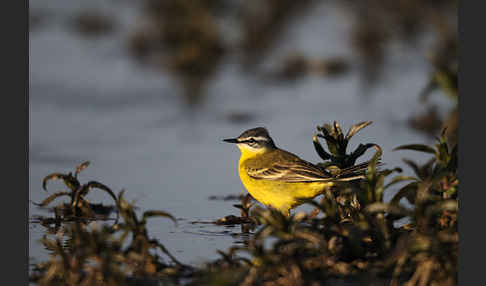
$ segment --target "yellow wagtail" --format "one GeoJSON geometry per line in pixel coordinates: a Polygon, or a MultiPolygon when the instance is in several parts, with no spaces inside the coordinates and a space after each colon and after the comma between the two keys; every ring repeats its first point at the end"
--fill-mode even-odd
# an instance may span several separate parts
{"type": "Polygon", "coordinates": [[[236,138],[222,140],[229,143],[235,143],[241,151],[241,156],[239,162],[239,175],[243,184],[254,199],[267,206],[275,208],[288,216],[291,209],[323,193],[328,188],[332,186],[337,182],[349,181],[363,178],[362,171],[367,168],[368,162],[341,170],[340,174],[345,177],[335,177],[325,170],[290,153],[277,147],[266,129],[262,127],[247,130],[236,138]]]}

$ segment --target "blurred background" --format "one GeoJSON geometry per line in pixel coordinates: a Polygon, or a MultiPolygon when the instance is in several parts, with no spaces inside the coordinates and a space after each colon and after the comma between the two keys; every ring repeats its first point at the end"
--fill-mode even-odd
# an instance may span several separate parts
{"type": "MultiPolygon", "coordinates": [[[[156,209],[168,211],[178,218],[178,227],[165,219],[149,221],[150,233],[160,239],[182,262],[196,264],[218,256],[216,251],[241,242],[240,229],[201,223],[239,212],[231,201],[215,200],[210,197],[245,193],[236,171],[239,152],[235,146],[223,143],[220,139],[237,136],[246,129],[261,126],[268,128],[277,145],[315,164],[321,160],[313,148],[312,138],[317,126],[336,120],[346,131],[354,123],[370,120],[374,123],[354,137],[350,144],[352,150],[360,143],[376,143],[383,148],[383,161],[389,168],[402,167],[405,174],[412,173],[401,160],[405,157],[424,163],[428,158],[421,153],[391,150],[399,145],[415,143],[432,144],[445,125],[451,142],[457,138],[457,1],[447,0],[354,1],[228,0],[131,0],[79,1],[46,0],[29,2],[30,121],[29,156],[30,200],[37,203],[46,197],[41,188],[43,178],[51,172],[70,172],[79,163],[88,160],[92,163],[80,176],[81,181],[99,180],[116,192],[125,189],[127,198],[136,201],[141,210],[156,209]]],[[[38,241],[44,234],[40,225],[30,224],[29,255],[33,264],[48,256],[38,241]]],[[[89,194],[93,200],[110,201],[104,194],[89,194]]],[[[42,210],[30,204],[30,216],[42,214],[42,210]]],[[[49,183],[49,190],[57,191],[62,184],[49,183]]],[[[385,193],[385,200],[394,194],[385,193]]]]}

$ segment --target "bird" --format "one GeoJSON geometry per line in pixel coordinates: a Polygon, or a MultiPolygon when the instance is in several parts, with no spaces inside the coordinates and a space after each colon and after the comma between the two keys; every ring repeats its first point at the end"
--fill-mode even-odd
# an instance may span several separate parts
{"type": "Polygon", "coordinates": [[[266,128],[262,127],[256,127],[245,131],[235,138],[223,139],[224,142],[236,144],[241,153],[238,165],[238,172],[242,183],[252,197],[264,205],[277,210],[286,216],[290,216],[290,210],[308,201],[325,192],[329,188],[339,182],[358,180],[364,178],[363,171],[367,168],[368,162],[342,169],[339,176],[333,175],[323,168],[302,159],[294,154],[277,147],[266,128]]]}

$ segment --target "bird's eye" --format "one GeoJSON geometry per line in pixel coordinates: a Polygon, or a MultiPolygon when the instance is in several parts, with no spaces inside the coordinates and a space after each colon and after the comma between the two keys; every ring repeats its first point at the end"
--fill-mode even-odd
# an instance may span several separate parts
{"type": "Polygon", "coordinates": [[[256,140],[252,138],[251,137],[248,141],[250,142],[248,143],[256,143],[256,140]]]}

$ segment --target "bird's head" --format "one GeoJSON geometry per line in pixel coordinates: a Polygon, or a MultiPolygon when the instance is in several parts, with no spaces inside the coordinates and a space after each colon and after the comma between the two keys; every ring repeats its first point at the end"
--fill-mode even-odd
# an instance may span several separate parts
{"type": "Polygon", "coordinates": [[[255,154],[262,153],[272,149],[275,149],[276,147],[266,128],[262,127],[259,127],[251,129],[245,131],[240,135],[236,138],[224,139],[225,142],[237,144],[242,153],[255,154]]]}

